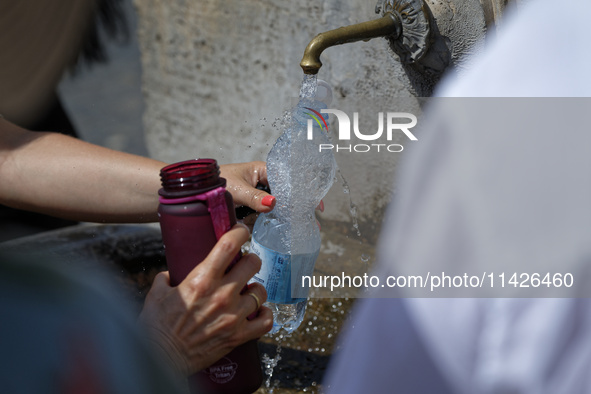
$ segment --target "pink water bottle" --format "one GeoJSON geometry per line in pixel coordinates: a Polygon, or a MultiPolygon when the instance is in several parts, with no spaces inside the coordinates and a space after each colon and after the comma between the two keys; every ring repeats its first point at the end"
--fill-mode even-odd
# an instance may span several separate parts
{"type": "MultiPolygon", "coordinates": [[[[176,286],[187,276],[198,263],[204,260],[220,237],[236,223],[236,218],[231,194],[225,190],[226,180],[220,177],[219,168],[215,159],[199,159],[172,164],[163,168],[161,172],[162,189],[158,192],[160,196],[159,215],[168,268],[170,273],[171,285],[176,286]]],[[[257,342],[253,340],[241,345],[209,367],[191,376],[189,380],[193,391],[215,394],[251,394],[259,388],[263,379],[257,342]]],[[[238,253],[235,262],[241,257],[238,253]]]]}

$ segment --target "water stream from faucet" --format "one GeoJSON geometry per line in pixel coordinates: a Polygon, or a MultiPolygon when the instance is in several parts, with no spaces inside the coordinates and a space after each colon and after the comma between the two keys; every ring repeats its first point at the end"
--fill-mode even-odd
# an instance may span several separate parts
{"type": "Polygon", "coordinates": [[[272,382],[271,382],[274,370],[274,369],[282,358],[281,356],[282,344],[284,338],[284,334],[280,333],[276,338],[277,344],[275,357],[271,357],[267,354],[263,354],[262,360],[264,365],[264,371],[267,376],[265,383],[265,388],[267,389],[267,393],[271,394],[274,392],[274,388],[271,386],[272,382]]]}

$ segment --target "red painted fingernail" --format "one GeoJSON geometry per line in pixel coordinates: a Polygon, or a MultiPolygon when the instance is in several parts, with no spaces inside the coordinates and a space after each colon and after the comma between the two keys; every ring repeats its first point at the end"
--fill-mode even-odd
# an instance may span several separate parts
{"type": "Polygon", "coordinates": [[[319,205],[318,206],[318,210],[319,208],[320,212],[324,212],[324,205],[323,200],[321,200],[319,205]]]}
{"type": "Polygon", "coordinates": [[[275,197],[271,195],[266,195],[268,196],[263,197],[261,201],[262,205],[269,207],[271,207],[275,201],[275,197]]]}

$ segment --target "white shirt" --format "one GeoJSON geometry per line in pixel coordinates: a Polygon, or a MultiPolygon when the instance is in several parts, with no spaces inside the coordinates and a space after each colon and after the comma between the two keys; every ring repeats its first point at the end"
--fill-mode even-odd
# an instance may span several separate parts
{"type": "MultiPolygon", "coordinates": [[[[591,264],[591,126],[579,120],[575,127],[512,129],[492,126],[488,129],[477,109],[463,117],[461,122],[435,110],[431,115],[431,129],[420,136],[414,150],[408,152],[401,170],[396,199],[389,211],[380,240],[378,274],[393,272],[402,265],[411,266],[435,262],[442,265],[485,263],[487,259],[516,257],[547,268],[560,259],[568,269],[583,270],[591,264]]],[[[361,299],[341,340],[341,349],[335,354],[325,382],[329,393],[550,393],[591,393],[591,303],[588,299],[454,298],[361,299]]],[[[493,43],[473,64],[473,68],[463,75],[444,82],[438,94],[443,97],[558,97],[591,96],[591,45],[588,41],[591,4],[588,0],[547,1],[537,0],[509,19],[493,43]]],[[[540,113],[538,118],[550,117],[550,113],[540,113]]]]}

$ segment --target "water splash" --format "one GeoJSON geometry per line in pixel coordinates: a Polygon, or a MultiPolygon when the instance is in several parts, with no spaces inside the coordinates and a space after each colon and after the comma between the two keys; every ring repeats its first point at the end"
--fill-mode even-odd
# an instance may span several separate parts
{"type": "MultiPolygon", "coordinates": [[[[346,179],[342,173],[340,168],[337,162],[336,169],[336,174],[340,177],[343,190],[344,194],[348,195],[349,205],[349,212],[351,217],[353,229],[355,230],[356,234],[360,239],[362,235],[359,226],[357,211],[357,205],[352,201],[351,190],[349,184],[346,179]]],[[[306,75],[302,83],[302,87],[300,93],[300,98],[304,94],[312,94],[311,91],[312,88],[308,86],[308,84],[313,85],[314,90],[313,92],[314,96],[316,94],[317,82],[315,75],[306,75]]],[[[331,144],[335,144],[334,143],[332,135],[327,134],[328,139],[331,144]]]]}
{"type": "Polygon", "coordinates": [[[277,365],[282,358],[281,356],[282,346],[283,341],[285,338],[283,334],[279,334],[276,339],[277,343],[275,358],[263,353],[262,360],[264,367],[264,371],[267,376],[265,383],[265,387],[268,393],[270,394],[274,392],[274,387],[271,387],[271,382],[274,370],[277,365]]]}
{"type": "Polygon", "coordinates": [[[350,187],[347,181],[343,175],[339,167],[337,165],[337,173],[341,180],[343,191],[348,197],[349,201],[349,211],[351,218],[353,227],[358,237],[361,237],[361,234],[359,226],[357,212],[357,208],[356,204],[354,204],[351,196],[350,187]]]}
{"type": "Polygon", "coordinates": [[[369,265],[370,257],[367,253],[363,253],[361,256],[361,262],[364,263],[366,272],[369,270],[369,265]]]}

